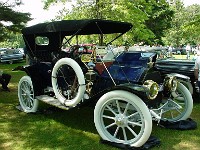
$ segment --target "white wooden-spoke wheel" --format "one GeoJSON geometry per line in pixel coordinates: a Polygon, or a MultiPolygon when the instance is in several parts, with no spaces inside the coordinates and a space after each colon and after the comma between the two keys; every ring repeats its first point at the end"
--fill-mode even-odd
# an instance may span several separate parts
{"type": "Polygon", "coordinates": [[[18,86],[18,96],[20,104],[24,112],[28,112],[26,113],[32,112],[36,112],[38,108],[38,99],[37,101],[34,97],[34,91],[31,78],[28,76],[23,76],[20,80],[18,86]]]}
{"type": "Polygon", "coordinates": [[[98,101],[95,107],[94,114],[94,120],[96,128],[100,136],[105,140],[111,141],[111,142],[127,144],[131,146],[138,147],[142,146],[148,139],[151,133],[152,129],[152,118],[150,113],[149,110],[144,102],[137,96],[129,92],[120,90],[116,90],[107,93],[102,96],[98,101]]]}
{"type": "Polygon", "coordinates": [[[78,63],[74,60],[70,58],[63,58],[56,62],[56,63],[53,69],[52,74],[52,86],[55,94],[57,98],[60,102],[66,106],[74,107],[75,106],[82,100],[85,92],[86,87],[85,84],[85,80],[83,72],[78,63]]]}
{"type": "Polygon", "coordinates": [[[188,118],[191,115],[193,107],[193,101],[192,96],[190,92],[182,83],[178,82],[177,90],[175,92],[176,94],[173,93],[172,95],[165,104],[161,106],[162,110],[162,116],[161,116],[163,120],[174,121],[184,120],[188,118]]]}
{"type": "Polygon", "coordinates": [[[192,85],[191,82],[187,82],[182,80],[179,80],[180,84],[181,82],[190,92],[192,96],[194,91],[192,90],[194,90],[192,85]]]}

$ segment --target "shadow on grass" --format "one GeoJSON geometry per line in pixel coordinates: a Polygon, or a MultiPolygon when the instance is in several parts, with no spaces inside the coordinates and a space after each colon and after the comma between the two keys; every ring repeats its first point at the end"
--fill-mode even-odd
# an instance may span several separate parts
{"type": "Polygon", "coordinates": [[[76,107],[69,110],[64,110],[54,107],[49,106],[47,109],[42,109],[38,112],[44,115],[46,117],[50,119],[52,119],[65,125],[66,126],[76,129],[80,129],[89,132],[97,134],[96,129],[94,125],[94,108],[90,107],[88,107],[76,108],[76,107]]]}
{"type": "MultiPolygon", "coordinates": [[[[63,150],[68,149],[77,149],[84,150],[93,149],[98,150],[103,149],[116,149],[99,143],[100,138],[95,128],[93,120],[93,108],[85,107],[80,109],[74,108],[68,111],[53,107],[45,104],[40,107],[40,113],[32,114],[28,114],[19,111],[13,106],[17,103],[11,103],[10,105],[6,102],[1,102],[0,107],[4,112],[0,112],[1,117],[0,120],[0,130],[2,134],[0,136],[0,149],[59,149],[63,150]]],[[[200,146],[199,141],[200,133],[199,129],[195,130],[180,131],[161,128],[154,124],[153,129],[152,135],[155,136],[161,140],[161,146],[153,148],[154,149],[195,149],[200,146]]],[[[197,119],[199,117],[199,113],[194,113],[193,118],[197,119]]],[[[194,111],[198,111],[200,105],[195,105],[194,111]]]]}
{"type": "MultiPolygon", "coordinates": [[[[87,107],[79,108],[74,108],[67,111],[42,103],[39,113],[31,114],[33,113],[28,114],[18,111],[15,107],[16,101],[12,102],[9,100],[0,103],[0,109],[5,112],[0,111],[0,132],[2,133],[0,136],[0,149],[55,149],[59,149],[63,150],[74,149],[86,150],[91,149],[98,150],[116,149],[99,143],[100,138],[95,128],[93,116],[93,108],[87,107]]],[[[153,128],[152,135],[156,137],[161,140],[161,144],[158,148],[156,147],[152,149],[197,149],[200,145],[199,141],[200,139],[200,129],[183,131],[175,130],[165,129],[158,126],[154,123],[153,128]]],[[[194,112],[191,117],[199,123],[199,114],[200,104],[194,105],[194,112]]]]}

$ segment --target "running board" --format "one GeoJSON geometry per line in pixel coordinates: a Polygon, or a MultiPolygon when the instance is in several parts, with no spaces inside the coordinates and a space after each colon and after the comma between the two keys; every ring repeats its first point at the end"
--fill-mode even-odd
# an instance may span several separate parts
{"type": "Polygon", "coordinates": [[[42,101],[46,103],[54,106],[65,110],[69,110],[70,107],[67,107],[62,104],[61,104],[59,100],[53,97],[46,95],[42,95],[34,97],[38,100],[42,101]]]}

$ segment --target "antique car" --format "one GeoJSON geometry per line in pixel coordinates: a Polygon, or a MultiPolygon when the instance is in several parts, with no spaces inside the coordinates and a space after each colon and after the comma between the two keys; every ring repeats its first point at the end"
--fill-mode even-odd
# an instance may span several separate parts
{"type": "Polygon", "coordinates": [[[14,69],[25,71],[27,75],[21,78],[18,85],[18,95],[20,104],[24,112],[37,112],[39,102],[44,102],[62,109],[68,110],[77,107],[94,107],[94,123],[97,130],[102,139],[116,143],[126,144],[131,146],[138,147],[142,146],[149,138],[152,131],[152,122],[161,120],[176,121],[187,119],[191,114],[193,107],[193,100],[189,90],[177,80],[186,77],[173,74],[167,74],[164,78],[155,67],[155,63],[157,54],[153,52],[137,52],[133,53],[125,51],[118,53],[113,53],[112,57],[106,57],[107,54],[112,53],[111,49],[104,57],[98,57],[105,51],[105,47],[101,43],[102,39],[113,38],[106,45],[120,38],[133,27],[131,23],[107,20],[90,19],[88,20],[65,20],[39,24],[22,29],[23,36],[29,57],[33,63],[27,66],[20,66],[14,69]],[[80,51],[79,38],[86,35],[94,36],[95,42],[100,36],[100,41],[92,51],[94,52],[80,51]],[[70,52],[65,52],[61,50],[66,43],[70,45],[70,52]]]}
{"type": "Polygon", "coordinates": [[[11,49],[3,48],[5,49],[0,49],[0,62],[12,64],[14,62],[20,61],[24,59],[22,52],[21,54],[20,51],[17,49],[11,49]]]}

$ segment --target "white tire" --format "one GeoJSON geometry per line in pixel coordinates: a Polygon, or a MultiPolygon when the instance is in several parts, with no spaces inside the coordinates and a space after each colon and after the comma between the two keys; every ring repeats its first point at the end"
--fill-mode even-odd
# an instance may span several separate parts
{"type": "MultiPolygon", "coordinates": [[[[70,58],[63,58],[56,62],[56,63],[53,69],[52,74],[52,85],[55,95],[60,102],[66,106],[73,107],[77,105],[82,99],[84,95],[86,88],[85,82],[84,75],[82,71],[82,70],[77,62],[70,58]],[[72,68],[75,73],[78,79],[78,90],[76,94],[72,99],[65,97],[61,90],[59,89],[57,77],[58,73],[64,65],[66,65],[72,68]]],[[[69,95],[68,97],[70,97],[69,95]]]]}
{"type": "Polygon", "coordinates": [[[190,91],[191,95],[193,95],[193,87],[191,83],[192,82],[188,82],[181,80],[178,81],[181,83],[190,91]]]}
{"type": "Polygon", "coordinates": [[[20,80],[18,86],[18,96],[20,104],[24,112],[28,113],[31,112],[36,112],[38,108],[38,104],[39,102],[34,97],[34,91],[31,78],[28,76],[23,76],[20,80]]]}
{"type": "Polygon", "coordinates": [[[102,139],[117,143],[121,143],[131,145],[129,146],[139,147],[141,146],[148,140],[152,130],[152,118],[150,113],[149,110],[146,105],[138,96],[126,91],[119,90],[115,90],[107,93],[102,96],[98,101],[95,107],[94,114],[94,122],[97,130],[102,139]]]}

